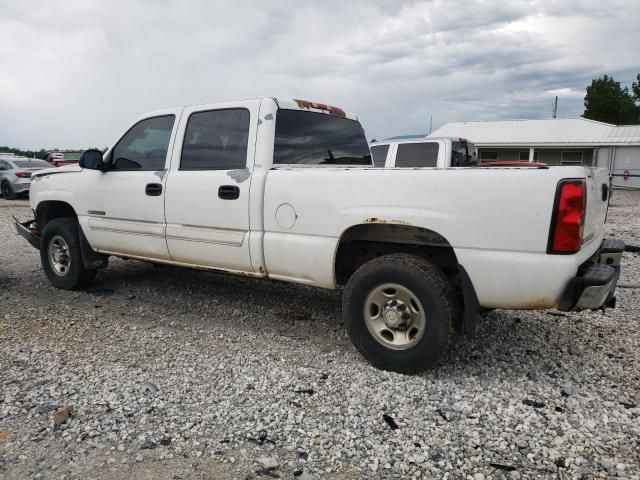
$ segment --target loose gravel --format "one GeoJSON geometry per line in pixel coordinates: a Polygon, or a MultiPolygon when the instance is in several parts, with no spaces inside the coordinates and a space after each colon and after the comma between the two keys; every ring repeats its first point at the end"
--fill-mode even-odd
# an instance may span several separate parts
{"type": "MultiPolygon", "coordinates": [[[[0,478],[119,479],[380,478],[458,478],[479,480],[493,478],[640,478],[640,335],[637,327],[640,310],[640,253],[625,253],[616,310],[577,313],[500,311],[488,314],[474,341],[461,340],[439,368],[411,377],[374,369],[353,349],[340,319],[340,294],[307,287],[117,260],[99,274],[94,288],[80,292],[55,291],[45,279],[37,252],[11,230],[11,215],[29,218],[28,203],[0,201],[0,478]]],[[[640,246],[640,193],[615,192],[606,227],[611,235],[640,246]]]]}

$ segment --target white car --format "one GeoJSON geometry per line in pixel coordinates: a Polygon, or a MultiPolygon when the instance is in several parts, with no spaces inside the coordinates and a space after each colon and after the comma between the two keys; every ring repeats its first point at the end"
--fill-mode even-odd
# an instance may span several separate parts
{"type": "Polygon", "coordinates": [[[408,373],[434,365],[448,346],[450,336],[461,329],[471,336],[480,311],[487,309],[581,309],[613,304],[623,243],[602,238],[609,197],[608,172],[579,166],[540,169],[412,168],[373,168],[364,132],[356,117],[338,108],[306,101],[267,98],[153,111],[136,121],[104,155],[98,150],[85,151],[79,165],[46,170],[34,174],[30,200],[36,219],[16,224],[17,231],[39,249],[43,269],[53,286],[70,290],[88,285],[113,256],[305,284],[326,289],[343,288],[343,316],[350,336],[360,352],[378,367],[408,373]]]}
{"type": "Polygon", "coordinates": [[[51,164],[42,160],[19,156],[0,155],[0,192],[5,199],[15,200],[19,195],[25,195],[29,193],[32,174],[43,169],[52,167],[51,164]]]}

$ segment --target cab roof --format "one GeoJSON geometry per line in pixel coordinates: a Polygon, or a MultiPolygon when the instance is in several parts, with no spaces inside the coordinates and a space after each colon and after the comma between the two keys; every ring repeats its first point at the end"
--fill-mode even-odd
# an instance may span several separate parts
{"type": "MultiPolygon", "coordinates": [[[[218,105],[225,105],[228,109],[228,104],[235,101],[258,100],[273,100],[280,109],[305,110],[317,113],[323,113],[334,116],[346,118],[357,121],[358,117],[354,114],[338,107],[327,104],[298,99],[290,99],[271,97],[263,97],[254,99],[238,99],[221,102],[217,102],[213,103],[196,105],[189,105],[189,107],[201,107],[209,109],[214,108],[218,105]]],[[[161,109],[145,113],[141,118],[146,118],[165,114],[172,110],[179,107],[174,107],[174,109],[161,109]]]]}

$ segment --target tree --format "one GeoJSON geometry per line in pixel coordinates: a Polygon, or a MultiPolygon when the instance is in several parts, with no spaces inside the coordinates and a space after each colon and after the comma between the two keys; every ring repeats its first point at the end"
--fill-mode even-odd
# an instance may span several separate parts
{"type": "Polygon", "coordinates": [[[640,73],[638,73],[636,77],[637,82],[633,82],[632,87],[633,96],[634,100],[640,109],[640,73]]]}
{"type": "Polygon", "coordinates": [[[584,102],[585,110],[583,116],[585,118],[619,125],[622,124],[629,124],[638,122],[640,115],[640,108],[634,103],[634,98],[629,92],[627,87],[621,87],[620,82],[616,82],[612,77],[605,75],[603,77],[593,80],[590,86],[587,87],[584,102]]]}
{"type": "Polygon", "coordinates": [[[31,158],[35,157],[36,158],[42,158],[48,151],[44,149],[37,150],[39,151],[33,150],[23,150],[16,148],[5,146],[0,146],[0,152],[12,153],[19,156],[23,156],[31,158]]]}

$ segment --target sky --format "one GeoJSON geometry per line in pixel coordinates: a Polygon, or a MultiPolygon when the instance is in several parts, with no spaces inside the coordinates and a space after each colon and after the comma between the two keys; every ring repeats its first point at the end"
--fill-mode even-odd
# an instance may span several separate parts
{"type": "Polygon", "coordinates": [[[369,0],[221,1],[193,0],[32,0],[26,1],[0,0],[0,144],[26,149],[108,147],[143,113],[160,108],[266,96],[303,99],[335,105],[358,115],[369,139],[428,132],[431,117],[434,130],[446,121],[551,117],[553,97],[559,96],[559,117],[582,115],[584,91],[592,79],[607,73],[628,87],[640,69],[640,0],[424,1],[369,0]]]}

